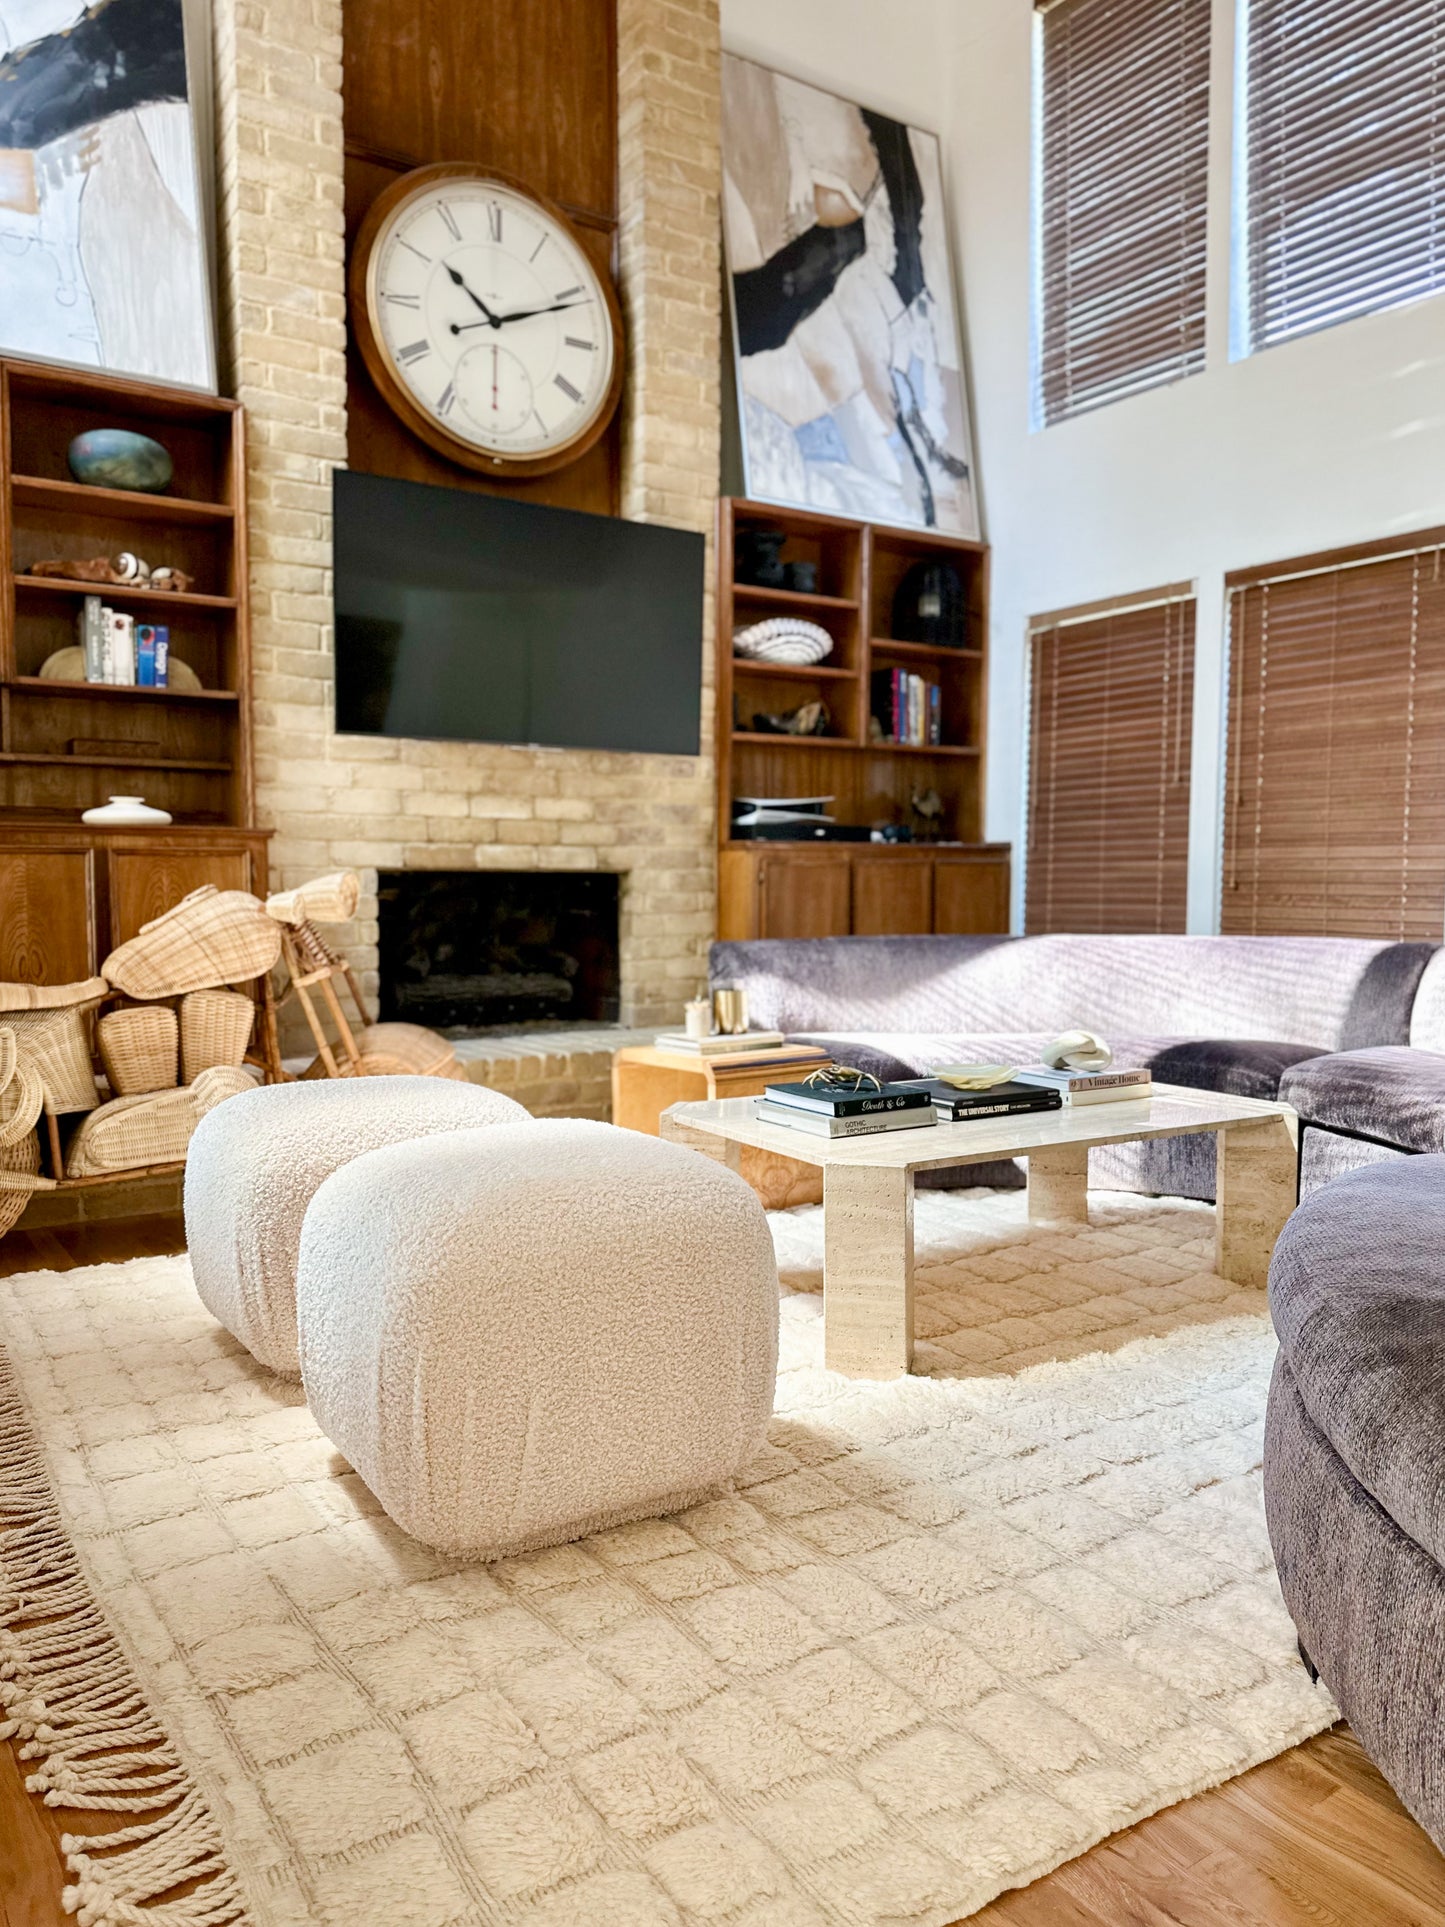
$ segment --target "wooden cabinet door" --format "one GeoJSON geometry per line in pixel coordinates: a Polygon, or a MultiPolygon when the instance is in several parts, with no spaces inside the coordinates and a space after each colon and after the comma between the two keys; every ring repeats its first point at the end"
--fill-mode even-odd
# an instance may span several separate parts
{"type": "Polygon", "coordinates": [[[813,938],[847,934],[850,927],[850,856],[845,848],[768,852],[759,861],[759,936],[766,938],[813,938]]]}
{"type": "Polygon", "coordinates": [[[62,985],[93,977],[98,964],[93,935],[93,879],[90,852],[78,850],[20,851],[0,854],[0,980],[62,985]]]}
{"type": "Polygon", "coordinates": [[[927,934],[932,930],[933,856],[925,854],[893,854],[872,856],[858,855],[853,858],[852,932],[859,935],[927,934]]]}
{"type": "Polygon", "coordinates": [[[194,890],[210,883],[220,890],[250,890],[254,884],[250,853],[242,847],[202,853],[157,847],[152,850],[113,850],[108,853],[110,892],[110,925],[108,949],[119,946],[194,890]]]}
{"type": "Polygon", "coordinates": [[[934,931],[939,934],[962,935],[1006,934],[1010,926],[1010,871],[1007,857],[982,856],[971,857],[938,856],[934,884],[934,931]]]}

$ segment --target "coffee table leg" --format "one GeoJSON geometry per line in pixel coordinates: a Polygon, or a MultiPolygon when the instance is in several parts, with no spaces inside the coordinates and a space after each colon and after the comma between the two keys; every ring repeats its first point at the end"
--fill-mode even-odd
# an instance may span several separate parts
{"type": "Polygon", "coordinates": [[[1298,1199],[1297,1122],[1292,1116],[1237,1123],[1217,1132],[1216,1270],[1224,1279],[1261,1288],[1267,1284],[1269,1266],[1275,1242],[1298,1199]]]}
{"type": "Polygon", "coordinates": [[[729,1170],[740,1171],[742,1151],[741,1145],[713,1134],[694,1130],[676,1116],[673,1108],[663,1111],[659,1120],[659,1134],[663,1140],[681,1144],[725,1165],[729,1170]]]}
{"type": "Polygon", "coordinates": [[[1088,1146],[1066,1145],[1047,1149],[1030,1151],[1027,1158],[1028,1214],[1031,1223],[1088,1223],[1088,1146]]]}
{"type": "Polygon", "coordinates": [[[824,1295],[825,1363],[829,1369],[857,1378],[884,1379],[906,1374],[911,1368],[913,1341],[913,1176],[904,1170],[828,1164],[824,1172],[824,1295]]]}

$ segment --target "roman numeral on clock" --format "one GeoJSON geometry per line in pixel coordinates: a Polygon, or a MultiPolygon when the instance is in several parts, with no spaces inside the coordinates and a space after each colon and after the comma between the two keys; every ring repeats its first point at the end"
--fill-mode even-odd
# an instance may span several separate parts
{"type": "Polygon", "coordinates": [[[437,212],[445,223],[454,241],[460,241],[461,237],[459,226],[451,210],[445,202],[437,202],[437,212]]]}
{"type": "Polygon", "coordinates": [[[396,358],[403,363],[409,365],[418,361],[431,352],[431,344],[423,339],[400,347],[396,352],[396,358]]]}
{"type": "Polygon", "coordinates": [[[579,286],[572,286],[558,292],[554,296],[554,301],[562,301],[581,294],[585,291],[579,286]]]}
{"type": "Polygon", "coordinates": [[[442,392],[435,405],[436,413],[443,416],[449,414],[456,400],[454,385],[450,381],[442,392]]]}
{"type": "Polygon", "coordinates": [[[490,202],[488,206],[488,222],[490,239],[494,244],[498,244],[502,241],[503,227],[503,208],[497,202],[490,202]]]}
{"type": "Polygon", "coordinates": [[[564,344],[569,347],[586,351],[595,351],[595,343],[570,336],[564,336],[564,344]]]}
{"type": "Polygon", "coordinates": [[[421,297],[391,292],[387,292],[384,297],[386,301],[396,306],[412,310],[419,310],[421,297]]]}
{"type": "Polygon", "coordinates": [[[582,396],[581,392],[568,381],[566,377],[559,373],[554,378],[554,384],[574,403],[580,403],[582,396]]]}

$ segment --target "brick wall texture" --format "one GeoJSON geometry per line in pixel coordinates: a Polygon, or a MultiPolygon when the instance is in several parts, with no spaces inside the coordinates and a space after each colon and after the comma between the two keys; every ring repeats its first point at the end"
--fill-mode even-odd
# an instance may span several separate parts
{"type": "MultiPolygon", "coordinates": [[[[671,1022],[702,975],[714,918],[711,603],[707,608],[703,756],[678,758],[336,737],[332,724],[330,474],[347,459],[340,0],[218,0],[215,9],[220,270],[224,379],[247,408],[258,820],[275,831],[271,859],[278,889],[340,865],[361,870],[364,894],[355,925],[337,933],[373,997],[376,989],[376,871],[393,867],[620,871],[624,1023],[671,1022]]],[[[630,364],[624,421],[623,506],[627,516],[711,533],[717,486],[719,421],[719,0],[619,0],[620,265],[630,364]]]]}

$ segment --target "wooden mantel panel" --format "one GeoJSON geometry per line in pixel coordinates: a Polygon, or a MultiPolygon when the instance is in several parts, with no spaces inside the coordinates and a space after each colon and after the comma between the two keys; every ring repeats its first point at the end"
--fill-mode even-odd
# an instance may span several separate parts
{"type": "MultiPolygon", "coordinates": [[[[370,203],[405,170],[435,161],[472,161],[495,168],[560,203],[580,226],[583,242],[600,272],[615,275],[618,131],[615,0],[343,0],[343,89],[347,249],[370,203]]],[[[499,482],[449,461],[409,432],[383,402],[351,343],[348,355],[348,460],[357,469],[441,486],[508,494],[546,504],[614,515],[620,507],[621,413],[584,458],[548,476],[499,482]]]]}
{"type": "Polygon", "coordinates": [[[614,224],[617,216],[615,7],[612,0],[345,0],[343,88],[346,138],[353,151],[405,157],[414,165],[443,160],[475,161],[517,175],[573,212],[614,224]]]}

